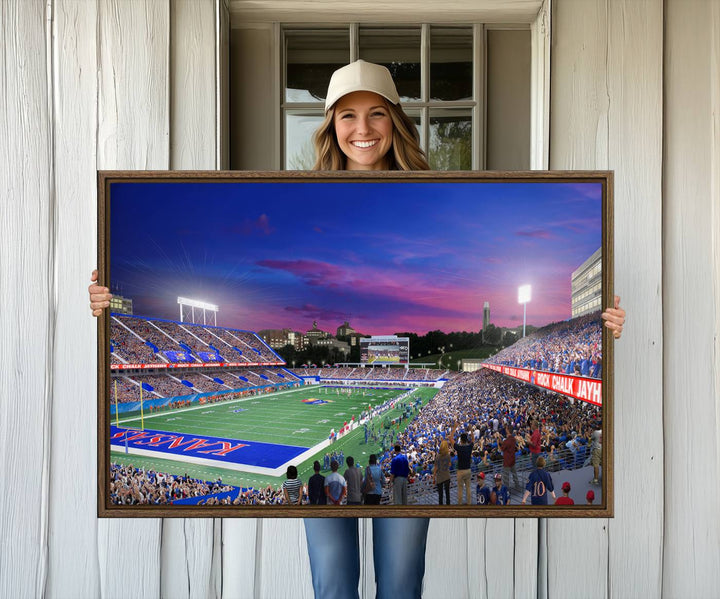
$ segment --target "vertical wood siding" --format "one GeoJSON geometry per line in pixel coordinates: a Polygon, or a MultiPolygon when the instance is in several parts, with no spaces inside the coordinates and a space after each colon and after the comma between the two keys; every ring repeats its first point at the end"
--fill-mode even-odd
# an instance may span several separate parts
{"type": "Polygon", "coordinates": [[[55,199],[52,186],[52,141],[44,2],[0,3],[0,62],[2,69],[0,80],[0,293],[0,328],[3,338],[0,348],[0,533],[0,597],[34,597],[41,595],[46,579],[49,455],[49,431],[53,366],[52,349],[55,320],[53,306],[53,223],[55,199]]]}
{"type": "Polygon", "coordinates": [[[615,344],[615,463],[615,518],[611,520],[548,521],[548,580],[550,597],[661,596],[661,582],[659,574],[663,537],[662,459],[662,303],[660,294],[662,275],[661,185],[662,181],[662,72],[663,6],[661,1],[572,2],[555,0],[553,28],[551,111],[551,168],[608,168],[615,171],[615,288],[630,316],[622,341],[615,344]]]}
{"type": "Polygon", "coordinates": [[[666,5],[665,99],[664,266],[663,294],[665,315],[664,399],[665,495],[665,538],[663,560],[663,591],[666,596],[717,597],[720,587],[720,498],[720,402],[718,341],[720,302],[717,292],[720,276],[718,213],[720,204],[719,171],[720,129],[718,125],[720,86],[718,63],[720,36],[720,10],[715,2],[693,1],[668,1],[666,5]],[[678,499],[687,492],[693,499],[687,503],[678,499]]]}
{"type": "MultiPolygon", "coordinates": [[[[95,322],[87,315],[86,279],[95,262],[95,169],[216,168],[224,156],[225,105],[220,82],[228,22],[226,0],[10,0],[0,3],[0,116],[0,331],[0,597],[264,598],[313,596],[302,520],[96,519],[95,464],[95,322]]],[[[626,331],[615,350],[615,518],[607,520],[432,520],[429,533],[424,597],[713,597],[720,585],[720,520],[717,516],[720,472],[720,4],[699,0],[554,0],[552,20],[550,168],[609,168],[615,170],[615,285],[630,315],[626,331]]],[[[371,525],[362,522],[362,597],[374,596],[371,525]]]]}
{"type": "Polygon", "coordinates": [[[258,572],[261,566],[259,559],[258,543],[257,538],[263,520],[255,519],[225,519],[222,525],[222,599],[248,598],[263,597],[259,594],[254,572],[258,572]]]}
{"type": "Polygon", "coordinates": [[[87,287],[89,274],[96,265],[96,155],[98,74],[97,27],[98,6],[71,0],[61,0],[52,5],[53,30],[54,182],[56,198],[55,227],[55,290],[56,332],[53,357],[51,454],[50,459],[49,572],[46,595],[50,598],[77,597],[96,597],[100,595],[100,578],[97,543],[99,523],[95,515],[97,459],[92,448],[96,447],[97,414],[96,383],[96,329],[94,319],[88,319],[87,287]]]}
{"type": "MultiPolygon", "coordinates": [[[[554,0],[552,5],[553,15],[551,61],[551,120],[550,169],[608,169],[608,112],[610,99],[607,87],[608,71],[608,19],[606,3],[601,0],[580,3],[554,0]]],[[[606,519],[578,521],[546,521],[547,573],[547,597],[572,597],[573,596],[602,599],[607,596],[608,540],[606,519]]],[[[616,384],[615,403],[621,402],[621,390],[616,384]]],[[[584,502],[584,498],[575,498],[578,503],[584,502]]]]}
{"type": "MultiPolygon", "coordinates": [[[[216,143],[217,123],[215,45],[215,4],[213,0],[170,0],[169,65],[169,169],[205,170],[217,168],[216,143]]],[[[221,544],[222,527],[211,519],[180,519],[171,518],[163,520],[161,548],[161,596],[174,599],[220,597],[222,585],[221,553],[213,550],[221,544]]]]}
{"type": "MultiPolygon", "coordinates": [[[[309,599],[313,598],[308,554],[302,518],[282,519],[267,518],[258,521],[258,540],[255,562],[255,597],[291,597],[301,599],[309,599]]],[[[340,571],[337,576],[343,576],[340,571]]]]}
{"type": "MultiPolygon", "coordinates": [[[[98,3],[99,63],[97,169],[168,169],[169,165],[169,3],[165,1],[143,2],[127,2],[120,0],[103,0],[98,3]]],[[[162,523],[160,519],[101,519],[99,523],[98,549],[102,597],[122,597],[152,598],[160,596],[162,523]]]]}
{"type": "Polygon", "coordinates": [[[607,578],[610,597],[638,596],[657,597],[662,593],[661,565],[663,546],[663,515],[666,505],[659,490],[664,487],[662,428],[663,424],[662,381],[663,332],[662,277],[662,179],[663,107],[662,102],[663,2],[659,0],[645,2],[625,1],[608,3],[608,65],[609,123],[608,166],[615,171],[615,288],[630,316],[628,331],[615,346],[614,474],[615,482],[615,518],[608,522],[609,560],[607,578]]]}

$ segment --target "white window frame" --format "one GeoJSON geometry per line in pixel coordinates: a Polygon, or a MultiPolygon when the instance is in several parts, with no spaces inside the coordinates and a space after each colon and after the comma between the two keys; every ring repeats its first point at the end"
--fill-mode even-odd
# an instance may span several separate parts
{"type": "MultiPolygon", "coordinates": [[[[448,15],[465,11],[473,15],[476,28],[480,21],[500,23],[509,22],[529,26],[531,33],[531,100],[530,168],[534,170],[547,170],[549,166],[550,78],[551,0],[537,0],[537,9],[519,16],[511,2],[494,4],[490,14],[479,9],[467,8],[467,2],[460,2],[457,7],[449,5],[436,9],[426,2],[418,4],[417,10],[402,9],[395,0],[386,10],[379,1],[377,12],[387,10],[388,14],[379,15],[367,13],[366,18],[389,25],[398,22],[398,14],[413,14],[424,22],[441,25],[473,22],[472,18],[447,22],[448,15]]],[[[328,25],[339,25],[348,24],[339,13],[326,12],[321,16],[317,12],[303,11],[298,0],[293,0],[292,4],[279,0],[258,1],[250,5],[240,0],[229,0],[231,23],[273,23],[273,61],[276,72],[273,103],[275,114],[275,121],[279,126],[274,156],[275,168],[281,169],[284,162],[284,121],[282,108],[284,87],[282,32],[280,21],[289,26],[309,25],[308,21],[322,21],[328,25]]],[[[485,101],[473,109],[479,112],[473,115],[473,148],[477,147],[479,152],[473,151],[473,170],[485,164],[485,158],[480,149],[485,147],[485,101]]],[[[485,82],[483,77],[481,81],[474,81],[474,98],[485,98],[485,82]]],[[[363,11],[349,0],[344,6],[345,14],[351,12],[362,21],[363,11]]],[[[353,49],[358,46],[351,40],[351,60],[358,57],[352,55],[353,49]]],[[[474,43],[474,49],[485,48],[485,44],[474,43]]],[[[486,58],[474,55],[474,60],[486,58]]],[[[314,6],[319,10],[318,5],[315,1],[314,6]]]]}

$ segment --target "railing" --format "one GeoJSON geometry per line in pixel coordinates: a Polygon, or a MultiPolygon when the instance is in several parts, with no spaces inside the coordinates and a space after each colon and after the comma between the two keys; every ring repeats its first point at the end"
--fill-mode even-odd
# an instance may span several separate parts
{"type": "MultiPolygon", "coordinates": [[[[551,453],[545,452],[539,454],[546,459],[546,471],[553,472],[564,470],[574,470],[586,466],[589,462],[591,454],[589,445],[582,445],[574,452],[563,446],[551,453]]],[[[429,505],[438,503],[437,487],[429,476],[423,479],[416,478],[414,482],[408,484],[408,503],[429,505]]],[[[511,501],[514,505],[520,502],[530,473],[534,468],[530,454],[524,454],[516,458],[516,470],[518,474],[519,487],[514,486],[514,478],[511,473],[508,486],[511,496],[511,501]]],[[[471,483],[472,497],[475,498],[475,489],[480,471],[484,473],[486,484],[493,484],[494,475],[503,471],[502,460],[485,465],[473,465],[471,469],[471,483]]],[[[457,504],[457,484],[456,469],[451,469],[450,489],[451,501],[457,504]]],[[[385,485],[380,504],[388,505],[392,503],[392,485],[385,485]]]]}

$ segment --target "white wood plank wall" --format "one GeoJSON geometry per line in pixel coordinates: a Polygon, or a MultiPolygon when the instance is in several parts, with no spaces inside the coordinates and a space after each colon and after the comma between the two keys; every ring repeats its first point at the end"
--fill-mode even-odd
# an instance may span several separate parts
{"type": "Polygon", "coordinates": [[[551,102],[551,169],[609,168],[615,171],[615,288],[631,318],[621,341],[615,344],[615,518],[611,520],[548,521],[548,597],[656,597],[661,595],[660,567],[663,543],[663,528],[662,359],[662,193],[662,76],[663,4],[661,0],[638,2],[634,0],[590,1],[554,0],[551,102]]]}
{"type": "MultiPolygon", "coordinates": [[[[168,2],[125,2],[121,0],[103,0],[98,3],[98,46],[99,50],[98,83],[97,169],[169,169],[169,51],[170,11],[168,2]]],[[[162,521],[158,519],[102,519],[99,523],[99,533],[97,542],[102,596],[111,598],[129,596],[149,599],[161,595],[161,561],[162,521]]]]}
{"type": "Polygon", "coordinates": [[[49,467],[53,364],[52,350],[55,332],[54,287],[54,223],[56,198],[52,182],[53,159],[51,110],[45,3],[41,0],[19,3],[0,3],[0,62],[2,69],[0,80],[0,271],[0,326],[3,341],[0,345],[0,530],[0,597],[33,597],[42,594],[47,574],[47,519],[50,500],[48,485],[51,473],[49,467]]]}
{"type": "Polygon", "coordinates": [[[664,373],[665,395],[664,408],[665,486],[665,538],[663,560],[663,589],[667,596],[717,597],[720,592],[720,441],[720,355],[717,348],[720,335],[720,297],[717,290],[720,277],[720,257],[718,253],[720,197],[720,71],[720,7],[717,2],[671,0],[667,2],[665,68],[666,94],[665,118],[664,245],[664,373]],[[694,499],[686,507],[678,498],[688,491],[694,499]]]}
{"type": "Polygon", "coordinates": [[[53,356],[51,462],[49,528],[49,573],[46,596],[53,598],[101,596],[98,554],[99,522],[95,515],[97,461],[90,450],[97,445],[96,378],[87,374],[96,368],[96,353],[91,349],[96,340],[95,323],[87,321],[88,301],[85,282],[96,263],[96,190],[98,103],[98,49],[96,28],[99,6],[64,1],[53,4],[53,78],[55,158],[54,181],[56,197],[55,287],[56,337],[53,356]]]}
{"type": "MultiPolygon", "coordinates": [[[[96,168],[217,168],[226,155],[225,82],[217,80],[227,54],[228,3],[224,0],[7,0],[0,3],[0,126],[0,464],[0,597],[267,598],[312,596],[303,526],[301,520],[96,519],[95,323],[89,316],[85,291],[88,274],[96,263],[96,168]]],[[[552,0],[550,168],[609,168],[615,170],[615,285],[631,317],[615,358],[615,519],[604,520],[433,520],[429,532],[425,597],[715,597],[720,586],[720,396],[720,3],[701,0],[552,0]]],[[[374,594],[370,524],[361,524],[365,557],[361,588],[364,598],[374,594]]]]}
{"type": "MultiPolygon", "coordinates": [[[[169,56],[169,169],[210,170],[217,168],[217,118],[216,19],[215,2],[211,0],[171,0],[169,4],[170,29],[167,49],[169,56]]],[[[222,587],[221,553],[213,550],[222,542],[222,524],[211,519],[180,519],[168,518],[162,522],[160,577],[161,596],[175,599],[221,597],[222,587]]]]}

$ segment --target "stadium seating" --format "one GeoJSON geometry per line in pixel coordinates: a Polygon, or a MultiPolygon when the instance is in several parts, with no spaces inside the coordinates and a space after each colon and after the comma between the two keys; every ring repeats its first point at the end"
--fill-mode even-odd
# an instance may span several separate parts
{"type": "Polygon", "coordinates": [[[519,340],[511,346],[502,350],[489,359],[488,363],[596,378],[602,377],[602,323],[599,312],[546,326],[519,340]]]}
{"type": "Polygon", "coordinates": [[[236,487],[222,484],[221,480],[215,481],[205,481],[184,476],[175,475],[137,468],[131,465],[123,466],[111,462],[110,479],[110,502],[116,505],[169,504],[176,500],[186,499],[192,497],[199,497],[236,490],[236,487]]]}
{"type": "MultiPolygon", "coordinates": [[[[454,424],[458,425],[457,433],[466,432],[474,442],[472,471],[497,472],[502,470],[502,456],[499,445],[505,437],[505,424],[510,426],[516,438],[518,449],[517,456],[518,470],[530,470],[532,466],[529,453],[531,414],[540,420],[542,454],[553,454],[552,464],[547,465],[554,470],[580,468],[585,461],[592,432],[601,428],[601,410],[595,406],[581,402],[571,403],[567,398],[507,378],[490,370],[485,369],[472,373],[463,373],[447,383],[421,411],[417,417],[398,438],[420,480],[431,478],[432,468],[440,442],[447,438],[454,424]],[[565,445],[573,432],[577,434],[578,450],[572,453],[565,445]]],[[[387,471],[392,456],[388,452],[380,462],[387,471]]],[[[453,457],[452,468],[456,465],[453,457]]]]}
{"type": "Polygon", "coordinates": [[[282,361],[255,333],[227,328],[116,314],[111,314],[111,345],[115,363],[145,364],[160,363],[213,363],[218,362],[270,364],[282,361]]]}

